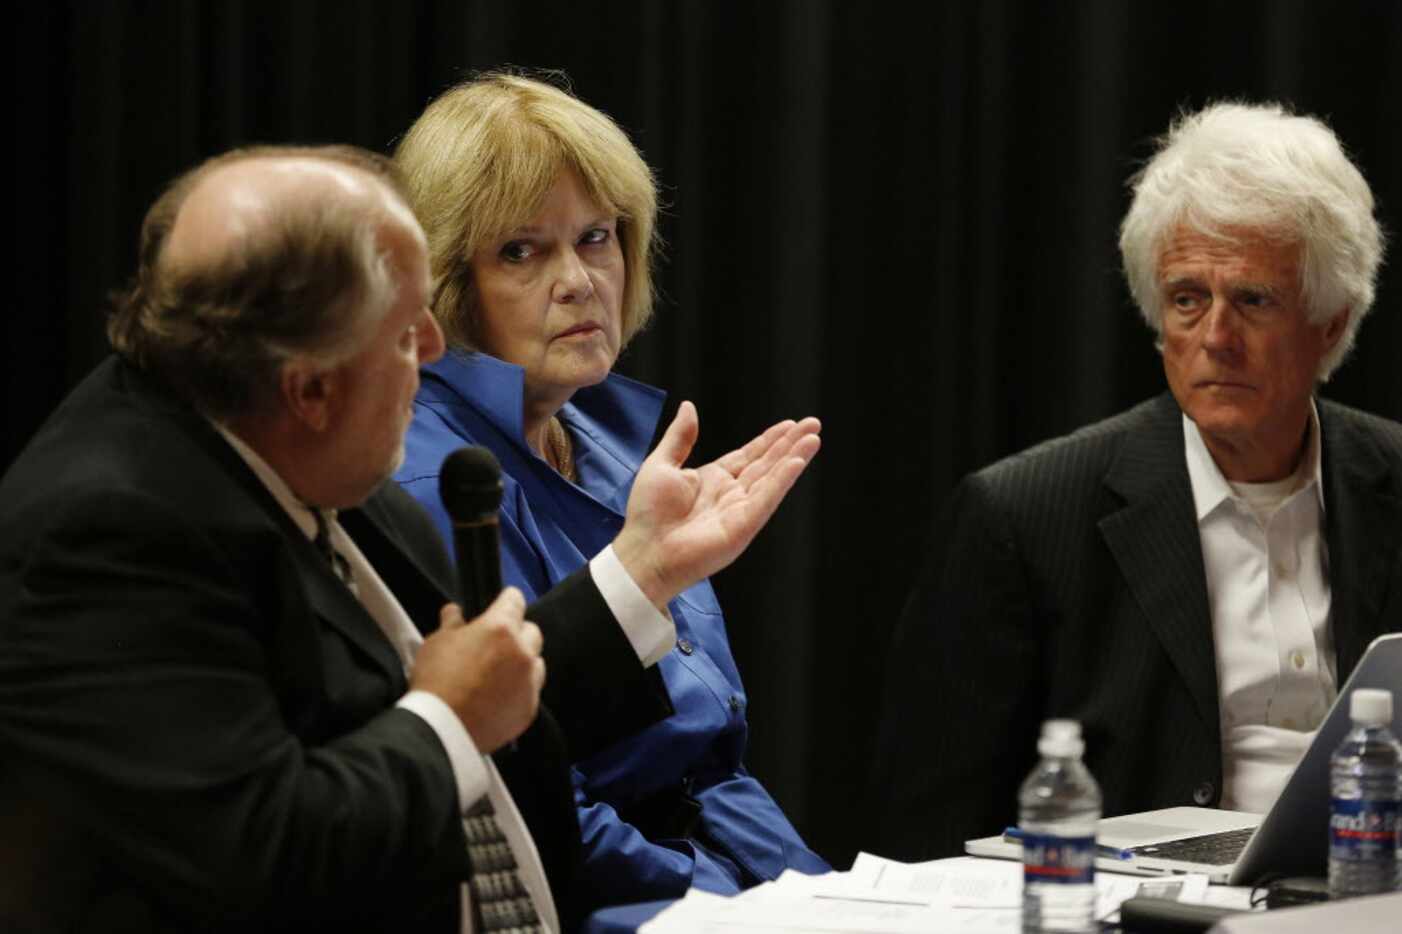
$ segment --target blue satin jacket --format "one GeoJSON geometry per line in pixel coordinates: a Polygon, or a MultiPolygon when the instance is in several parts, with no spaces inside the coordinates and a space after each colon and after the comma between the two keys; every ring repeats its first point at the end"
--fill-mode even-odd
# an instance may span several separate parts
{"type": "MultiPolygon", "coordinates": [[[[605,904],[678,897],[690,886],[726,894],[777,876],[787,867],[814,874],[831,868],[807,846],[771,797],[741,764],[747,736],[745,693],[728,644],[723,617],[710,583],[705,580],[680,594],[668,607],[677,627],[678,645],[658,663],[676,713],[574,767],[575,792],[585,851],[584,885],[605,904]],[[695,831],[687,838],[648,839],[617,814],[640,800],[679,787],[702,805],[695,831]]],[[[530,601],[574,572],[611,542],[621,528],[631,484],[653,437],[664,399],[663,392],[614,374],[598,386],[580,389],[558,414],[573,437],[578,486],[567,482],[527,447],[522,429],[524,370],[486,355],[453,351],[423,370],[403,466],[395,478],[429,511],[450,543],[450,523],[439,498],[438,475],[443,458],[464,444],[486,445],[501,462],[505,489],[500,518],[504,583],[519,587],[530,601]]]]}

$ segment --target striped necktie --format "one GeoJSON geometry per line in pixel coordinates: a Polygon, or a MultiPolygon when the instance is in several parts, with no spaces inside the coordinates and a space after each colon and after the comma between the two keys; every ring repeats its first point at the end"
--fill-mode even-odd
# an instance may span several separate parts
{"type": "Polygon", "coordinates": [[[308,507],[316,523],[316,534],[313,543],[327,561],[335,574],[348,588],[354,594],[358,594],[357,588],[348,559],[335,548],[331,540],[328,520],[323,510],[313,507],[308,507]]]}

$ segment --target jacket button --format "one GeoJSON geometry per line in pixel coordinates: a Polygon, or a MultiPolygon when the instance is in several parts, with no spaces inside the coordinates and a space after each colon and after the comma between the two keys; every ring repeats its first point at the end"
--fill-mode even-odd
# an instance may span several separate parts
{"type": "Polygon", "coordinates": [[[1200,784],[1194,789],[1192,797],[1195,803],[1200,806],[1207,806],[1212,802],[1215,794],[1215,788],[1212,782],[1205,781],[1200,784]]]}
{"type": "Polygon", "coordinates": [[[729,698],[728,704],[729,708],[732,712],[737,713],[741,710],[742,705],[738,696],[732,695],[729,698]]]}
{"type": "Polygon", "coordinates": [[[692,643],[685,638],[678,640],[677,647],[681,652],[681,653],[688,656],[692,655],[694,651],[694,647],[692,643]]]}

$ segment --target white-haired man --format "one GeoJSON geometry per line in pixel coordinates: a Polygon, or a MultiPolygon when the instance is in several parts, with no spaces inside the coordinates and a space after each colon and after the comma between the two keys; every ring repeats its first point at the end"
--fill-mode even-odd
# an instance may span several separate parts
{"type": "Polygon", "coordinates": [[[667,700],[631,645],[629,632],[666,623],[634,580],[668,596],[735,558],[818,449],[817,422],[784,423],[713,465],[683,471],[697,423],[686,407],[641,471],[623,532],[596,562],[530,607],[510,588],[470,626],[452,603],[455,575],[428,517],[388,479],[400,461],[420,364],[442,355],[443,337],[430,313],[426,243],[388,160],[350,147],[249,149],[218,157],[177,180],[146,215],[136,281],[108,324],[116,353],[73,392],[0,482],[0,927],[6,930],[356,930],[373,931],[560,930],[578,922],[572,878],[580,843],[566,764],[667,713],[667,700]],[[548,663],[560,724],[538,707],[548,663]]]}
{"type": "Polygon", "coordinates": [[[890,856],[927,857],[958,852],[964,839],[993,834],[1015,821],[1018,782],[1032,766],[1039,723],[1047,717],[1076,717],[1085,727],[1088,766],[1102,785],[1106,815],[1195,803],[1257,812],[1268,809],[1368,641],[1402,621],[1402,426],[1316,398],[1315,393],[1346,354],[1371,303],[1383,246],[1369,188],[1327,126],[1273,105],[1218,104],[1178,120],[1133,183],[1134,201],[1122,225],[1121,250],[1131,292],[1159,340],[1169,392],[1115,417],[1009,458],[964,479],[947,505],[934,553],[897,630],[876,783],[889,802],[880,835],[890,856]]]}

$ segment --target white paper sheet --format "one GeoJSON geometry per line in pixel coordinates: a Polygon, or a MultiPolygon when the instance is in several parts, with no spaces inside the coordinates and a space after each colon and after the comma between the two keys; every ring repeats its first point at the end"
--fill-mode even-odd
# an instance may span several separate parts
{"type": "MultiPolygon", "coordinates": [[[[778,932],[865,932],[871,934],[1008,934],[1021,930],[1022,869],[1019,863],[963,857],[913,864],[900,863],[862,852],[849,871],[810,877],[791,872],[730,899],[694,890],[643,926],[639,934],[774,934],[778,932]]],[[[1138,894],[1154,894],[1186,901],[1202,901],[1208,887],[1205,875],[1150,879],[1100,872],[1096,878],[1098,919],[1114,918],[1122,901],[1138,894]]]]}

